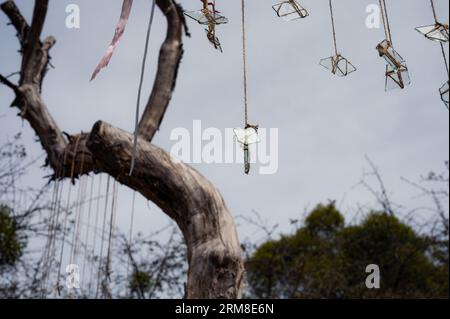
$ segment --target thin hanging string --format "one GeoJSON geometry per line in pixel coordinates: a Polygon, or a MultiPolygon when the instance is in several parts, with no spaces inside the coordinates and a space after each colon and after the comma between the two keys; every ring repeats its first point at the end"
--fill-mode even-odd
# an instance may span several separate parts
{"type": "MultiPolygon", "coordinates": [[[[60,293],[60,283],[62,267],[62,263],[63,259],[65,242],[67,221],[69,213],[71,196],[72,190],[72,183],[74,176],[76,155],[78,150],[80,138],[80,136],[78,136],[75,143],[74,156],[71,167],[70,178],[69,182],[70,182],[68,193],[66,208],[63,225],[63,234],[60,254],[59,259],[59,267],[57,279],[57,289],[59,295],[60,293]]],[[[66,160],[65,158],[64,163],[66,160]]]]}
{"type": "Polygon", "coordinates": [[[382,0],[379,0],[379,5],[381,12],[382,19],[384,31],[385,33],[385,37],[389,42],[389,36],[387,32],[386,21],[385,16],[384,9],[383,5],[382,0]]]}
{"type": "MultiPolygon", "coordinates": [[[[53,232],[56,213],[56,209],[57,195],[59,191],[59,182],[60,181],[56,180],[53,186],[52,198],[50,208],[50,215],[48,221],[48,236],[44,247],[44,251],[42,256],[43,272],[41,283],[42,298],[45,298],[47,293],[46,277],[47,277],[49,272],[50,256],[50,250],[53,238],[53,232]]],[[[58,168],[56,174],[58,174],[59,170],[58,168]]],[[[59,168],[60,164],[59,162],[58,166],[59,168]]]]}
{"type": "Polygon", "coordinates": [[[430,0],[431,5],[434,17],[436,24],[438,23],[438,19],[436,10],[434,2],[434,0],[430,0]]]}
{"type": "Polygon", "coordinates": [[[145,72],[146,63],[148,52],[151,30],[153,22],[154,14],[155,10],[156,0],[153,0],[151,12],[147,30],[145,46],[144,53],[142,61],[140,78],[137,98],[135,120],[135,128],[133,145],[131,166],[129,174],[131,176],[133,172],[135,165],[138,139],[139,131],[139,126],[140,104],[141,98],[145,72]]]}
{"type": "Polygon", "coordinates": [[[243,67],[243,72],[244,94],[244,128],[247,128],[249,126],[248,117],[248,94],[247,77],[248,79],[247,72],[247,62],[246,41],[246,37],[245,14],[245,0],[241,0],[242,28],[242,45],[243,51],[242,49],[243,67]]]}
{"type": "Polygon", "coordinates": [[[379,0],[381,11],[382,9],[382,18],[384,26],[384,30],[385,32],[386,38],[390,43],[393,47],[393,43],[391,30],[389,20],[386,3],[385,0],[379,0]]]}
{"type": "Polygon", "coordinates": [[[101,236],[100,254],[99,258],[99,262],[97,278],[97,282],[96,295],[95,299],[98,299],[100,285],[101,283],[100,279],[101,275],[102,262],[103,254],[103,250],[105,235],[106,226],[107,212],[109,195],[110,183],[110,176],[108,176],[106,189],[105,202],[105,206],[103,220],[103,224],[101,236]]]}
{"type": "Polygon", "coordinates": [[[329,5],[331,17],[331,21],[333,34],[333,38],[335,51],[336,56],[338,55],[337,42],[336,31],[335,27],[335,23],[333,9],[332,0],[329,0],[329,5]]]}
{"type": "MultiPolygon", "coordinates": [[[[96,204],[96,212],[94,229],[93,236],[92,255],[95,256],[96,245],[97,239],[98,224],[100,212],[100,203],[102,184],[102,175],[100,175],[99,179],[97,195],[96,204]]],[[[89,297],[91,294],[91,287],[94,280],[94,271],[91,270],[89,285],[89,297]]]]}
{"type": "Polygon", "coordinates": [[[84,254],[82,272],[82,278],[85,278],[85,274],[86,264],[88,253],[88,248],[90,229],[90,224],[92,209],[94,198],[93,199],[95,175],[91,179],[89,195],[90,196],[89,200],[88,213],[86,229],[85,240],[84,254]]]}
{"type": "Polygon", "coordinates": [[[109,291],[106,289],[109,281],[111,281],[112,263],[112,241],[114,234],[115,221],[116,217],[117,205],[118,189],[118,185],[116,181],[113,184],[113,196],[111,206],[110,224],[108,244],[107,254],[106,261],[105,282],[104,280],[105,286],[104,297],[110,299],[111,297],[109,291]],[[105,297],[105,293],[107,293],[106,295],[105,297]]]}
{"type": "Polygon", "coordinates": [[[443,57],[447,73],[448,77],[449,75],[449,79],[450,81],[449,66],[447,60],[447,58],[444,45],[442,42],[440,43],[443,57]]]}
{"type": "MultiPolygon", "coordinates": [[[[55,225],[53,237],[53,242],[51,246],[51,261],[49,269],[51,269],[52,264],[55,259],[56,261],[56,253],[57,247],[56,249],[57,233],[57,227],[59,224],[59,220],[61,213],[62,209],[62,205],[61,202],[63,194],[65,182],[61,180],[60,182],[60,186],[59,193],[57,196],[57,208],[56,206],[57,211],[55,223],[55,225]]],[[[65,149],[64,153],[63,158],[62,172],[60,176],[65,176],[66,169],[65,164],[66,166],[66,155],[67,153],[65,149]]],[[[46,286],[48,287],[49,276],[47,274],[47,282],[46,286]]]]}
{"type": "Polygon", "coordinates": [[[62,167],[62,162],[60,158],[55,174],[55,183],[53,191],[50,212],[48,236],[46,244],[44,251],[44,270],[42,280],[42,298],[46,298],[47,296],[48,279],[51,266],[52,266],[52,254],[51,254],[53,243],[55,239],[56,234],[57,212],[59,190],[61,186],[61,182],[57,177],[61,173],[62,167]]]}
{"type": "Polygon", "coordinates": [[[136,192],[133,193],[132,204],[131,216],[129,232],[128,246],[130,251],[128,252],[127,269],[127,277],[130,283],[130,264],[131,260],[130,259],[131,249],[131,245],[133,233],[134,219],[135,212],[136,192]]]}
{"type": "MultiPolygon", "coordinates": [[[[72,247],[71,251],[70,264],[73,264],[75,260],[77,252],[77,248],[79,236],[80,226],[83,210],[85,197],[86,185],[86,181],[84,178],[80,178],[77,198],[78,202],[76,210],[75,221],[72,239],[72,247]]],[[[81,174],[84,168],[85,156],[84,151],[82,154],[80,167],[79,172],[81,174]]]]}
{"type": "MultiPolygon", "coordinates": [[[[447,60],[447,58],[444,45],[442,42],[440,42],[443,58],[445,65],[446,70],[449,77],[450,78],[449,70],[449,66],[447,60]]],[[[430,0],[430,2],[436,25],[437,24],[439,23],[438,20],[437,13],[435,5],[434,0],[430,0]]]]}

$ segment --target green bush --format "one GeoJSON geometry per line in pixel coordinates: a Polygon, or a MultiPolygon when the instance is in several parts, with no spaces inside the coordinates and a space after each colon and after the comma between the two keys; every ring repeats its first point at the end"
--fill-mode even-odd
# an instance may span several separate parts
{"type": "Polygon", "coordinates": [[[20,258],[22,256],[24,245],[23,241],[19,238],[17,222],[11,217],[11,210],[7,207],[3,205],[0,205],[0,266],[1,268],[14,266],[15,264],[20,258]]]}
{"type": "Polygon", "coordinates": [[[403,223],[395,217],[384,213],[371,213],[357,226],[345,226],[344,216],[332,205],[325,206],[320,205],[305,219],[305,225],[294,234],[282,236],[279,240],[266,242],[259,247],[247,262],[247,277],[251,297],[262,298],[433,298],[448,298],[448,263],[443,263],[435,257],[433,241],[416,233],[413,228],[403,223]],[[381,275],[381,289],[368,289],[365,284],[367,276],[366,267],[371,264],[379,265],[381,275]]]}

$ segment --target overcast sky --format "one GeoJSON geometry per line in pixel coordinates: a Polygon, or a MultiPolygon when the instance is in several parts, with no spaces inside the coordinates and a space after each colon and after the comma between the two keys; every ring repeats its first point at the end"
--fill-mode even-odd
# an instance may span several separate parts
{"type": "MultiPolygon", "coordinates": [[[[387,0],[396,48],[406,60],[411,72],[412,86],[404,90],[384,92],[385,63],[378,56],[375,47],[384,37],[383,29],[368,29],[365,25],[367,5],[378,2],[374,0],[346,0],[334,1],[339,49],[359,70],[347,78],[336,78],[319,65],[319,60],[333,54],[328,0],[301,1],[311,14],[308,18],[291,22],[279,21],[272,9],[272,1],[247,0],[249,89],[250,119],[264,128],[279,128],[279,171],[273,175],[244,175],[242,165],[193,165],[219,188],[233,214],[249,216],[256,209],[270,224],[281,223],[281,230],[289,230],[289,218],[299,218],[305,209],[335,199],[351,218],[359,204],[375,203],[372,195],[361,187],[354,188],[368,166],[364,155],[369,156],[378,166],[395,201],[405,205],[405,210],[425,204],[415,190],[401,181],[401,176],[416,180],[431,170],[442,171],[449,152],[449,117],[437,91],[447,79],[439,45],[428,41],[414,31],[414,27],[434,23],[429,0],[387,0]]],[[[129,131],[133,131],[136,93],[143,46],[150,7],[150,0],[136,0],[126,32],[108,68],[93,82],[89,82],[90,75],[111,39],[121,8],[121,0],[60,0],[51,2],[44,35],[55,35],[58,41],[52,52],[54,69],[49,72],[44,85],[44,97],[49,109],[62,130],[72,133],[90,130],[94,122],[100,119],[129,131]],[[79,4],[81,11],[81,30],[70,30],[65,27],[65,7],[71,3],[79,4]]],[[[184,39],[185,52],[172,102],[154,143],[169,151],[173,143],[169,137],[174,128],[181,127],[192,130],[193,120],[201,120],[203,127],[232,128],[242,124],[242,75],[240,21],[240,0],[217,0],[219,10],[231,20],[228,25],[220,26],[217,31],[224,49],[223,55],[212,48],[207,41],[202,27],[193,21],[188,22],[193,37],[184,39]]],[[[42,150],[28,124],[16,117],[16,111],[8,108],[13,96],[7,88],[0,87],[0,136],[1,142],[22,130],[30,157],[41,155],[42,150]]],[[[0,13],[0,72],[7,75],[19,69],[18,45],[13,28],[8,26],[4,15],[0,13]]],[[[145,102],[150,91],[154,77],[158,52],[165,33],[166,26],[163,15],[157,10],[152,36],[145,83],[145,102]]],[[[147,233],[168,223],[168,218],[153,205],[139,197],[136,228],[147,233]]],[[[128,228],[132,193],[122,186],[119,196],[119,225],[124,232],[128,228]]],[[[23,182],[29,185],[41,185],[47,172],[35,167],[23,182]]],[[[449,1],[435,0],[442,22],[448,22],[449,1]]],[[[29,20],[32,10],[32,0],[16,0],[17,4],[29,20]]],[[[200,9],[200,0],[180,1],[186,10],[200,9]]],[[[247,226],[241,225],[239,229],[242,238],[249,235],[247,226]]]]}

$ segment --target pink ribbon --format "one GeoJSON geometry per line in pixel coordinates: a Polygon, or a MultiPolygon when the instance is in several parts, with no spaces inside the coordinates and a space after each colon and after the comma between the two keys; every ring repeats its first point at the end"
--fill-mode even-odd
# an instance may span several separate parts
{"type": "Polygon", "coordinates": [[[105,54],[100,61],[92,75],[91,80],[92,82],[98,74],[103,68],[107,67],[119,42],[121,38],[124,33],[130,14],[132,5],[134,0],[124,0],[122,7],[121,15],[116,27],[114,36],[105,54]]]}

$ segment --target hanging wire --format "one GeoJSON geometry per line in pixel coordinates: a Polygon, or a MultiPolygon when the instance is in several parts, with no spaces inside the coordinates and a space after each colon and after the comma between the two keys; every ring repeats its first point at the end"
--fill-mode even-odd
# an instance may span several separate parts
{"type": "MultiPolygon", "coordinates": [[[[96,204],[96,212],[94,229],[93,236],[93,249],[92,253],[94,257],[95,255],[96,246],[97,242],[97,238],[98,224],[100,212],[100,203],[102,184],[102,176],[104,176],[100,174],[99,179],[97,195],[96,204]]],[[[91,271],[90,277],[89,296],[91,295],[91,290],[92,284],[94,281],[94,271],[91,271]]]]}
{"type": "MultiPolygon", "coordinates": [[[[60,183],[60,187],[57,202],[57,208],[56,206],[57,211],[55,225],[53,237],[53,242],[51,246],[51,260],[49,268],[50,270],[54,260],[56,259],[56,253],[57,227],[59,224],[59,219],[61,214],[62,208],[61,202],[65,183],[61,179],[60,183]]],[[[62,168],[62,172],[60,176],[65,176],[66,167],[66,149],[64,152],[63,159],[64,157],[62,168]]],[[[46,287],[48,287],[49,276],[47,273],[46,283],[46,287]]]]}
{"type": "Polygon", "coordinates": [[[49,275],[53,260],[52,249],[55,240],[56,234],[56,228],[58,221],[58,205],[60,198],[60,194],[61,180],[57,177],[60,176],[63,167],[62,162],[60,157],[57,168],[55,172],[55,183],[52,196],[52,200],[50,210],[50,214],[48,236],[46,245],[44,249],[45,260],[44,265],[44,270],[42,280],[42,298],[46,298],[47,296],[48,281],[49,275]]]}
{"type": "Polygon", "coordinates": [[[41,285],[42,298],[45,298],[47,294],[46,278],[49,272],[50,256],[50,251],[52,240],[53,231],[56,212],[55,208],[56,204],[59,185],[56,179],[53,189],[51,202],[50,209],[50,214],[48,222],[48,235],[44,249],[42,260],[44,272],[43,270],[41,285]]]}
{"type": "Polygon", "coordinates": [[[85,278],[85,274],[87,258],[88,254],[88,248],[90,229],[90,224],[92,209],[94,198],[93,199],[95,175],[91,179],[90,190],[90,194],[88,210],[87,226],[86,227],[85,242],[83,263],[82,272],[82,278],[85,278]]]}
{"type": "Polygon", "coordinates": [[[248,88],[247,81],[248,83],[247,66],[247,57],[246,40],[246,36],[245,13],[245,0],[241,0],[241,4],[242,26],[242,45],[243,51],[242,49],[243,67],[243,72],[244,94],[244,128],[248,128],[249,127],[248,116],[248,88]]]}
{"type": "Polygon", "coordinates": [[[135,212],[136,192],[133,193],[132,204],[131,216],[129,232],[128,245],[130,251],[128,252],[127,269],[127,276],[129,283],[130,281],[130,264],[131,260],[130,259],[131,249],[131,245],[133,233],[134,219],[135,212]]]}
{"type": "Polygon", "coordinates": [[[155,10],[156,0],[153,0],[149,23],[148,22],[148,27],[146,37],[145,47],[142,61],[140,78],[138,91],[137,98],[135,120],[135,128],[133,145],[132,156],[132,160],[129,175],[131,176],[133,172],[135,165],[138,139],[139,131],[139,126],[140,104],[141,98],[145,72],[146,63],[148,52],[150,36],[154,15],[155,10]]]}
{"type": "MultiPolygon", "coordinates": [[[[70,183],[68,193],[66,208],[63,225],[63,234],[60,254],[59,259],[59,268],[57,278],[57,282],[56,286],[58,294],[59,296],[60,294],[60,283],[62,268],[62,263],[63,259],[65,242],[67,221],[69,213],[72,189],[73,184],[72,183],[74,176],[76,155],[78,150],[80,138],[80,136],[77,136],[75,144],[74,152],[74,156],[72,162],[70,176],[70,183]]],[[[64,163],[66,160],[65,158],[64,163]]]]}
{"type": "Polygon", "coordinates": [[[111,277],[112,267],[111,263],[112,259],[112,242],[115,224],[116,215],[117,207],[118,187],[118,183],[115,181],[113,184],[113,196],[111,205],[111,209],[109,233],[108,245],[107,252],[104,283],[105,284],[104,289],[105,289],[104,293],[104,297],[110,299],[111,297],[109,290],[107,288],[108,282],[112,281],[111,280],[110,275],[111,277]]]}
{"type": "MultiPolygon", "coordinates": [[[[86,185],[86,179],[82,178],[79,183],[77,200],[78,202],[78,206],[76,210],[75,221],[73,232],[72,241],[72,246],[70,258],[70,264],[74,263],[76,258],[78,241],[79,239],[80,225],[82,217],[85,197],[86,185]]],[[[82,154],[80,168],[79,173],[81,174],[83,172],[85,159],[85,153],[83,152],[82,154]]]]}
{"type": "Polygon", "coordinates": [[[380,7],[382,11],[382,19],[383,21],[386,38],[390,43],[393,48],[393,43],[392,36],[389,19],[387,8],[385,0],[379,0],[380,7]]]}
{"type": "Polygon", "coordinates": [[[430,0],[431,6],[433,13],[436,25],[438,23],[438,19],[436,9],[435,7],[434,0],[430,0]]]}
{"type": "Polygon", "coordinates": [[[333,9],[332,0],[329,0],[329,5],[331,17],[331,21],[333,34],[333,38],[335,51],[336,57],[338,54],[337,43],[337,39],[336,32],[334,16],[333,9]]]}
{"type": "Polygon", "coordinates": [[[450,78],[449,70],[449,66],[447,60],[447,58],[444,45],[442,42],[440,43],[443,57],[447,73],[447,74],[450,78]]]}
{"type": "MultiPolygon", "coordinates": [[[[441,49],[444,62],[448,77],[449,75],[449,66],[447,60],[447,58],[444,45],[441,41],[440,43],[441,49]]],[[[430,0],[430,2],[433,14],[435,21],[436,24],[439,24],[438,20],[437,11],[435,5],[434,0],[430,0]]]]}
{"type": "Polygon", "coordinates": [[[103,250],[105,235],[106,224],[107,214],[108,203],[110,184],[110,176],[108,175],[106,190],[104,212],[103,221],[103,225],[101,235],[101,243],[100,248],[99,263],[97,277],[97,283],[95,299],[98,299],[99,294],[99,290],[101,282],[100,279],[101,275],[102,263],[103,254],[103,250]]]}

